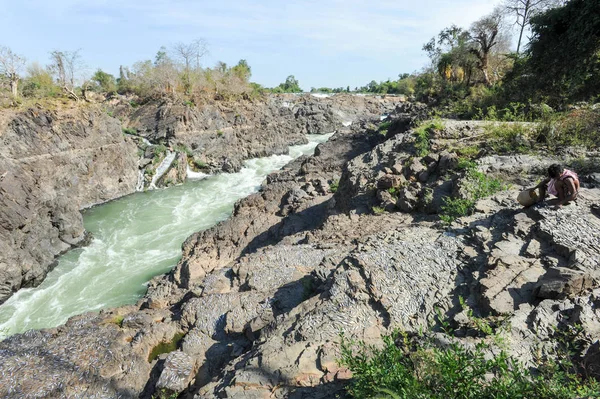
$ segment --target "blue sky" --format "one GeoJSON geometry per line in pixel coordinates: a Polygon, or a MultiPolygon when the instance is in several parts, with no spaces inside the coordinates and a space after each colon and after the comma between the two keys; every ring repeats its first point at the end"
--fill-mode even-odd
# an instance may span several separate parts
{"type": "Polygon", "coordinates": [[[467,27],[474,21],[492,10],[497,0],[413,0],[409,2],[398,0],[267,0],[263,1],[241,0],[206,1],[178,0],[0,0],[0,45],[4,45],[31,61],[47,64],[49,50],[80,50],[90,74],[98,68],[117,75],[119,65],[131,65],[137,61],[153,58],[160,46],[202,38],[208,42],[210,54],[204,58],[204,65],[212,66],[218,61],[234,64],[245,58],[252,68],[252,80],[269,87],[277,85],[293,73],[305,90],[315,87],[361,86],[371,81],[397,77],[398,73],[418,71],[428,62],[421,46],[443,28],[452,24],[467,27]]]}

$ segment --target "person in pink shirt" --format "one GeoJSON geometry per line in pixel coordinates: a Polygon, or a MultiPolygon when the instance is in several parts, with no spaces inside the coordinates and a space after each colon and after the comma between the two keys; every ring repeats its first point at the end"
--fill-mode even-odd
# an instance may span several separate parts
{"type": "Polygon", "coordinates": [[[540,190],[540,194],[538,198],[538,202],[544,201],[548,193],[558,197],[549,201],[549,204],[554,205],[558,208],[560,206],[576,199],[580,187],[580,183],[577,174],[570,170],[564,168],[559,164],[553,164],[548,169],[548,177],[529,191],[534,192],[538,187],[540,190]]]}

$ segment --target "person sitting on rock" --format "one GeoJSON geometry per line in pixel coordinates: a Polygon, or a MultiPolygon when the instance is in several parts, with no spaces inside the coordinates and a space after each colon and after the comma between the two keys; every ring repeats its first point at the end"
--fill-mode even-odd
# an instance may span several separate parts
{"type": "Polygon", "coordinates": [[[529,191],[534,192],[538,187],[540,190],[540,195],[538,198],[538,202],[543,202],[548,194],[552,194],[558,198],[549,201],[549,204],[554,205],[558,208],[562,205],[567,203],[576,199],[580,187],[580,183],[577,174],[570,170],[564,168],[559,164],[553,164],[548,169],[548,177],[541,182],[529,191]]]}

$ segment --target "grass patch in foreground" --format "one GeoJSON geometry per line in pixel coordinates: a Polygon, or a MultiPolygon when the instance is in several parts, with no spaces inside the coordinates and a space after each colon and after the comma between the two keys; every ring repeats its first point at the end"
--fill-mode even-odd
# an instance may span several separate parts
{"type": "Polygon", "coordinates": [[[407,335],[397,334],[383,338],[384,346],[380,348],[360,342],[349,341],[342,336],[340,364],[349,368],[354,375],[346,390],[354,398],[431,399],[561,399],[599,397],[600,385],[595,380],[582,381],[577,375],[555,362],[548,362],[538,367],[539,374],[534,375],[526,368],[502,350],[492,352],[489,345],[481,343],[472,348],[466,348],[456,342],[445,348],[439,348],[428,342],[419,343],[409,339],[407,335]]]}

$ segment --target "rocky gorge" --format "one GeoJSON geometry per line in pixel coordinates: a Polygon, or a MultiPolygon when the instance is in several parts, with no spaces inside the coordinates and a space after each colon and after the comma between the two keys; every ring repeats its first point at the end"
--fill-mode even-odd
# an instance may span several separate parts
{"type": "MultiPolygon", "coordinates": [[[[341,396],[351,374],[340,362],[340,334],[374,344],[397,329],[413,334],[430,328],[441,343],[448,338],[439,333],[440,315],[456,330],[455,339],[467,346],[492,338],[478,329],[477,320],[487,319],[502,336],[508,352],[525,363],[533,361],[539,351],[552,356],[560,331],[579,343],[575,358],[582,374],[600,377],[600,213],[598,153],[498,155],[485,150],[485,128],[494,122],[444,121],[428,126],[425,152],[417,129],[427,117],[426,106],[408,103],[379,103],[380,99],[355,99],[338,102],[334,97],[321,102],[300,97],[292,107],[287,99],[275,99],[282,121],[269,117],[254,119],[290,125],[273,129],[278,134],[266,140],[270,150],[255,147],[270,125],[261,122],[251,128],[232,111],[202,118],[180,107],[128,111],[122,122],[148,141],[202,150],[201,161],[209,170],[235,170],[244,157],[285,150],[285,146],[302,140],[302,133],[337,131],[328,142],[318,146],[313,157],[302,157],[267,178],[259,192],[237,202],[232,217],[207,230],[193,234],[183,244],[181,262],[169,273],[151,280],[147,294],[137,304],[74,317],[61,327],[15,335],[0,343],[0,393],[7,398],[49,397],[122,398],[134,397],[235,398],[325,398],[341,396]],[[517,192],[539,180],[548,165],[557,160],[578,166],[584,186],[576,202],[556,210],[544,206],[524,209],[515,202],[517,192]],[[442,224],[438,215],[446,210],[444,198],[472,199],[475,213],[442,224]],[[472,198],[475,171],[503,181],[497,192],[482,198],[472,198]],[[467,146],[480,149],[467,167],[459,154],[467,146]],[[226,130],[223,120],[240,124],[240,130],[226,130]],[[235,147],[246,140],[243,130],[252,145],[235,147]],[[586,169],[576,162],[583,155],[586,169]],[[285,139],[287,130],[299,133],[285,139]],[[390,114],[382,123],[379,115],[390,114]]],[[[140,168],[134,161],[126,187],[130,190],[140,168]]],[[[117,130],[119,139],[136,150],[117,130]]]]}
{"type": "Polygon", "coordinates": [[[0,117],[0,135],[3,145],[0,160],[1,221],[0,236],[0,304],[20,288],[38,285],[52,268],[56,256],[86,240],[80,210],[155,185],[159,187],[179,183],[186,178],[187,169],[200,167],[206,174],[239,170],[243,160],[253,157],[285,153],[289,145],[306,142],[306,133],[332,132],[361,115],[379,115],[393,109],[394,100],[346,97],[340,100],[299,97],[276,96],[268,102],[242,102],[225,105],[218,103],[193,108],[168,101],[132,106],[133,101],[119,99],[109,103],[74,106],[69,103],[49,106],[37,105],[23,112],[4,111],[0,117]],[[171,162],[164,162],[169,153],[171,162]],[[162,167],[161,177],[155,174],[162,167]]]}

